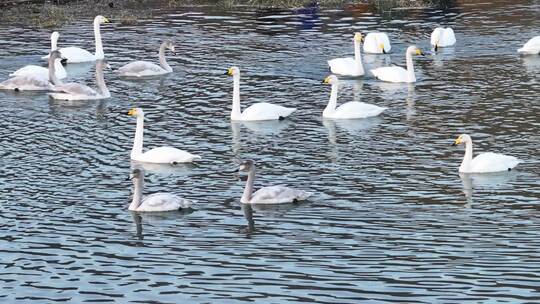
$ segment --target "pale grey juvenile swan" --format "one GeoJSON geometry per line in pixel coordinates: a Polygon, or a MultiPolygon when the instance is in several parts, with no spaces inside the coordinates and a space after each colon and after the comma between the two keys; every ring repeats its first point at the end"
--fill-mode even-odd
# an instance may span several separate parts
{"type": "Polygon", "coordinates": [[[159,212],[170,211],[187,210],[191,208],[192,202],[170,193],[156,193],[143,197],[142,194],[144,186],[144,170],[141,168],[137,168],[132,171],[130,177],[133,182],[134,188],[132,201],[128,208],[130,211],[145,212],[159,212]]]}
{"type": "Polygon", "coordinates": [[[135,77],[139,77],[160,75],[170,73],[173,71],[167,62],[165,56],[165,49],[169,49],[175,55],[175,50],[174,46],[170,40],[166,40],[160,45],[159,52],[159,61],[160,65],[155,64],[147,61],[137,61],[131,62],[123,66],[118,69],[118,73],[120,76],[135,77]]]}
{"type": "Polygon", "coordinates": [[[278,204],[295,202],[307,199],[313,193],[282,186],[270,186],[261,188],[255,192],[253,192],[255,172],[255,166],[253,160],[246,160],[240,164],[240,171],[248,172],[248,177],[244,191],[241,200],[242,203],[247,204],[278,204]]]}
{"type": "Polygon", "coordinates": [[[95,79],[97,87],[97,90],[85,85],[77,83],[69,83],[53,82],[55,85],[55,91],[58,91],[58,93],[52,93],[48,94],[54,99],[67,100],[89,100],[109,98],[110,97],[110,93],[105,83],[103,75],[103,70],[106,64],[103,60],[97,60],[95,70],[95,79]]]}

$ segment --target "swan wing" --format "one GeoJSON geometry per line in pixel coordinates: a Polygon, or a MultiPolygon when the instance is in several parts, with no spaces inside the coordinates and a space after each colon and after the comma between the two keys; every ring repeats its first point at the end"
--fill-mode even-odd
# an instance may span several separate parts
{"type": "Polygon", "coordinates": [[[363,45],[363,49],[365,53],[383,53],[383,50],[379,47],[382,43],[384,46],[384,51],[388,53],[391,49],[390,41],[386,33],[373,32],[367,34],[364,41],[363,45]]]}
{"type": "Polygon", "coordinates": [[[295,108],[289,108],[269,103],[257,103],[250,106],[243,111],[241,115],[241,120],[247,121],[266,120],[271,120],[282,119],[288,116],[296,110],[295,108]]]}
{"type": "Polygon", "coordinates": [[[9,90],[17,90],[21,91],[30,90],[39,90],[44,91],[53,90],[53,86],[48,82],[48,77],[28,76],[15,76],[17,77],[10,78],[0,83],[0,89],[9,90]]]}
{"type": "Polygon", "coordinates": [[[471,172],[481,173],[490,172],[508,171],[516,166],[520,163],[520,160],[515,157],[496,153],[489,152],[477,155],[471,162],[470,168],[471,172]]]}
{"type": "Polygon", "coordinates": [[[401,67],[397,66],[393,66],[389,67],[383,67],[375,69],[372,69],[371,72],[376,78],[383,81],[392,82],[407,82],[408,77],[407,76],[407,70],[401,67]]]}
{"type": "Polygon", "coordinates": [[[283,186],[271,186],[269,187],[264,187],[256,191],[249,202],[251,204],[274,204],[289,203],[304,200],[308,198],[313,193],[291,188],[283,186]]]}
{"type": "Polygon", "coordinates": [[[48,78],[48,68],[43,67],[35,65],[28,65],[21,68],[10,74],[8,75],[11,76],[36,76],[42,78],[48,78]]]}
{"type": "Polygon", "coordinates": [[[67,59],[67,62],[72,63],[76,63],[94,61],[96,60],[96,57],[91,53],[81,48],[75,47],[65,47],[67,48],[63,48],[59,49],[59,50],[63,57],[67,59]]]}
{"type": "Polygon", "coordinates": [[[350,57],[344,58],[337,58],[329,60],[328,64],[332,73],[341,75],[350,76],[359,76],[363,75],[363,71],[359,71],[355,59],[350,57]]]}
{"type": "Polygon", "coordinates": [[[526,43],[525,43],[523,47],[519,49],[518,50],[519,53],[530,54],[539,54],[540,52],[540,36],[536,36],[532,38],[526,43]]]}
{"type": "Polygon", "coordinates": [[[331,118],[353,119],[358,118],[364,118],[369,117],[376,116],[382,113],[386,108],[366,103],[360,102],[347,102],[336,109],[331,118]]]}
{"type": "Polygon", "coordinates": [[[202,158],[201,157],[182,150],[171,147],[159,147],[150,150],[134,158],[134,160],[143,162],[152,163],[157,163],[172,164],[193,162],[193,160],[202,158]]]}
{"type": "Polygon", "coordinates": [[[144,61],[137,61],[126,64],[118,69],[118,73],[123,76],[136,76],[134,77],[147,76],[158,75],[168,73],[168,72],[159,66],[153,63],[144,61]]]}
{"type": "Polygon", "coordinates": [[[148,212],[154,212],[175,211],[183,209],[191,208],[191,202],[176,195],[168,193],[157,193],[144,197],[140,205],[135,211],[148,212]]]}

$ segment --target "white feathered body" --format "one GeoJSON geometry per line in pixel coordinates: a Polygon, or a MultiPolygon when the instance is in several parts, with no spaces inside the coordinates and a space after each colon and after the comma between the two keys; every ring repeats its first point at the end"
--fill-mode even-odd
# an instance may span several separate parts
{"type": "Polygon", "coordinates": [[[331,113],[323,113],[323,118],[340,119],[351,119],[364,118],[376,116],[382,113],[386,108],[366,103],[353,101],[354,102],[348,102],[340,106],[331,113]]]}
{"type": "MultiPolygon", "coordinates": [[[[49,69],[45,67],[34,65],[27,65],[10,74],[11,77],[16,76],[33,76],[48,79],[49,75],[49,69]]],[[[58,79],[63,79],[67,77],[67,74],[59,59],[57,60],[55,62],[55,74],[58,79]]]]}
{"type": "Polygon", "coordinates": [[[54,91],[54,86],[49,82],[48,77],[30,76],[15,76],[17,77],[10,78],[0,83],[0,89],[5,90],[31,91],[54,91]]]}
{"type": "Polygon", "coordinates": [[[201,159],[201,157],[197,155],[194,155],[188,152],[171,147],[159,147],[150,150],[141,154],[136,156],[132,156],[132,160],[149,163],[173,164],[182,163],[187,163],[192,162],[196,159],[201,159]]]}
{"type": "Polygon", "coordinates": [[[540,36],[536,36],[532,38],[526,43],[524,45],[522,48],[518,49],[518,52],[524,54],[530,54],[534,55],[536,54],[540,54],[540,36]]]}
{"type": "Polygon", "coordinates": [[[462,164],[459,169],[459,172],[466,173],[484,173],[506,171],[513,168],[519,164],[520,160],[515,157],[491,152],[487,152],[478,155],[471,160],[469,164],[463,163],[462,164]]]}
{"type": "Polygon", "coordinates": [[[402,67],[396,66],[389,67],[383,67],[371,70],[371,73],[378,79],[384,81],[396,83],[405,82],[415,82],[417,79],[409,79],[408,71],[402,67]]]}
{"type": "Polygon", "coordinates": [[[166,74],[171,72],[164,69],[160,66],[150,62],[144,61],[137,61],[126,64],[118,69],[118,74],[122,76],[135,77],[139,77],[152,76],[166,74]]]}
{"type": "MultiPolygon", "coordinates": [[[[66,58],[68,63],[76,63],[89,62],[105,58],[103,57],[99,58],[93,54],[86,50],[78,47],[66,47],[64,48],[60,48],[59,50],[62,55],[62,57],[66,58]]],[[[48,59],[50,55],[45,55],[47,56],[41,57],[44,59],[48,59]]]]}
{"type": "Polygon", "coordinates": [[[365,53],[379,54],[384,52],[381,48],[381,44],[384,45],[384,51],[387,53],[391,51],[391,45],[388,37],[386,33],[375,32],[371,32],[366,35],[363,45],[363,49],[365,53]]]}
{"type": "Polygon", "coordinates": [[[456,40],[454,32],[452,28],[448,28],[438,27],[432,32],[431,37],[431,45],[439,47],[445,47],[454,45],[456,42],[456,40]]]}
{"type": "Polygon", "coordinates": [[[327,62],[329,66],[332,73],[335,74],[354,77],[364,75],[364,70],[358,67],[358,65],[355,59],[351,57],[347,57],[343,58],[338,58],[332,59],[327,62]]]}
{"type": "Polygon", "coordinates": [[[260,189],[253,193],[249,201],[242,199],[241,203],[250,204],[276,204],[289,203],[297,201],[301,201],[306,199],[313,194],[307,191],[299,190],[283,186],[270,186],[268,187],[264,187],[260,189]]]}
{"type": "Polygon", "coordinates": [[[272,120],[281,119],[287,117],[293,113],[297,109],[293,108],[289,108],[269,103],[257,103],[250,106],[243,111],[240,115],[239,119],[233,119],[231,120],[248,121],[255,121],[272,120]]]}
{"type": "Polygon", "coordinates": [[[134,209],[130,209],[131,211],[144,212],[156,212],[175,211],[190,208],[192,203],[188,200],[182,198],[176,195],[168,193],[156,193],[147,196],[143,198],[141,203],[138,207],[134,209]]]}

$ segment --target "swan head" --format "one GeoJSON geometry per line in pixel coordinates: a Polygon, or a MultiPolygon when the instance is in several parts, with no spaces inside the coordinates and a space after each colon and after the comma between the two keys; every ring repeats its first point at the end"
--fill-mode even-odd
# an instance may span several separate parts
{"type": "Polygon", "coordinates": [[[167,40],[165,40],[163,44],[167,48],[172,52],[170,53],[176,54],[175,52],[175,48],[172,42],[173,41],[167,40]]]}
{"type": "Polygon", "coordinates": [[[132,116],[136,117],[140,116],[144,114],[141,108],[133,108],[129,110],[127,114],[130,116],[132,116]]]}
{"type": "Polygon", "coordinates": [[[240,74],[240,71],[238,67],[232,67],[228,69],[225,74],[231,76],[235,76],[240,74]]]}
{"type": "Polygon", "coordinates": [[[254,163],[253,160],[246,160],[242,162],[239,167],[239,171],[249,172],[254,167],[254,163]]]}
{"type": "Polygon", "coordinates": [[[471,137],[469,135],[465,134],[461,134],[454,142],[452,145],[452,146],[456,146],[462,144],[464,144],[468,142],[471,142],[471,137]]]}
{"type": "Polygon", "coordinates": [[[95,17],[94,22],[95,23],[101,24],[102,23],[109,23],[109,20],[107,18],[100,15],[99,15],[95,17]]]}
{"type": "Polygon", "coordinates": [[[364,38],[362,34],[360,32],[356,32],[354,36],[354,41],[360,43],[360,42],[364,42],[364,38]]]}
{"type": "Polygon", "coordinates": [[[338,84],[338,77],[334,75],[330,75],[328,76],[324,79],[322,83],[325,84],[329,84],[333,85],[334,84],[338,84]]]}
{"type": "Polygon", "coordinates": [[[407,53],[413,55],[420,55],[424,56],[425,55],[418,47],[414,46],[409,46],[407,49],[407,53]]]}

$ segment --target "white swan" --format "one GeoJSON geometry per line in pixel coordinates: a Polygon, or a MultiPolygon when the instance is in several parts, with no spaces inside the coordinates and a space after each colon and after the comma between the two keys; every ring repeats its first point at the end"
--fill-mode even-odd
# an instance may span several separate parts
{"type": "Polygon", "coordinates": [[[380,54],[381,53],[385,54],[391,51],[391,45],[388,37],[386,33],[378,32],[371,32],[366,35],[363,46],[364,53],[380,54]]]}
{"type": "Polygon", "coordinates": [[[435,28],[431,35],[431,45],[434,46],[434,50],[437,51],[439,47],[445,47],[455,45],[456,41],[455,35],[453,29],[449,27],[447,28],[442,27],[439,27],[435,28]]]}
{"type": "Polygon", "coordinates": [[[201,157],[182,150],[170,147],[161,147],[155,148],[143,153],[143,139],[144,117],[144,111],[140,108],[133,108],[128,113],[128,115],[137,117],[137,123],[133,147],[131,153],[131,159],[137,161],[151,163],[174,164],[191,162],[195,159],[201,159],[201,157]]]}
{"type": "Polygon", "coordinates": [[[240,71],[238,67],[232,67],[227,70],[226,75],[233,76],[233,102],[231,114],[231,120],[236,121],[254,121],[283,119],[288,116],[296,110],[295,108],[289,108],[268,103],[257,103],[250,106],[241,113],[240,100],[240,71]]]}
{"type": "Polygon", "coordinates": [[[355,33],[353,41],[354,41],[354,58],[349,57],[343,58],[337,58],[329,60],[328,64],[332,73],[346,76],[360,76],[364,75],[364,70],[362,62],[361,54],[360,49],[360,44],[363,40],[363,36],[359,33],[355,33]]]}
{"type": "MultiPolygon", "coordinates": [[[[44,78],[48,80],[48,68],[40,66],[34,65],[27,65],[23,67],[10,74],[11,77],[16,76],[35,76],[44,78]]],[[[55,74],[58,79],[63,79],[67,77],[67,73],[62,64],[62,60],[63,59],[59,58],[54,61],[56,73],[55,74]]],[[[51,34],[51,51],[56,50],[56,46],[59,35],[58,31],[51,34]]]]}
{"type": "Polygon", "coordinates": [[[110,98],[110,93],[104,81],[103,73],[103,69],[106,65],[103,60],[97,60],[95,68],[95,78],[97,90],[85,85],[76,83],[63,83],[59,82],[57,83],[53,82],[55,85],[55,90],[59,93],[51,93],[48,95],[54,99],[63,100],[92,100],[110,98]]]}
{"type": "Polygon", "coordinates": [[[48,64],[49,67],[48,72],[48,77],[44,77],[41,75],[35,75],[17,76],[8,79],[0,83],[0,90],[28,91],[54,91],[55,89],[54,84],[60,82],[56,79],[54,66],[56,61],[62,59],[61,54],[57,51],[52,51],[48,64]]]}
{"type": "Polygon", "coordinates": [[[175,55],[175,50],[174,46],[171,41],[167,40],[160,45],[159,52],[159,66],[153,63],[145,61],[137,61],[129,63],[123,66],[118,69],[118,74],[121,76],[135,77],[139,77],[159,75],[170,73],[173,71],[167,62],[165,56],[165,49],[168,48],[175,55]]]}
{"type": "MultiPolygon", "coordinates": [[[[100,31],[100,23],[107,23],[110,21],[108,19],[100,15],[95,17],[93,24],[94,28],[95,46],[95,55],[81,48],[77,47],[70,47],[60,48],[59,50],[62,54],[64,58],[66,58],[68,63],[75,63],[95,61],[95,60],[104,59],[104,54],[101,36],[100,31]]],[[[41,58],[45,59],[49,57],[46,56],[41,58]]]]}
{"type": "Polygon", "coordinates": [[[186,209],[191,209],[192,202],[170,193],[154,193],[143,198],[142,193],[144,186],[144,170],[141,168],[137,168],[132,171],[130,178],[133,180],[134,187],[133,198],[131,203],[128,208],[130,211],[143,212],[155,212],[176,211],[186,209]]]}
{"type": "Polygon", "coordinates": [[[387,108],[379,107],[374,105],[356,101],[348,102],[343,104],[336,109],[339,84],[338,78],[334,75],[330,75],[324,79],[323,83],[332,85],[330,98],[328,104],[324,110],[322,114],[324,118],[337,119],[349,119],[364,118],[369,117],[376,116],[383,112],[387,108]]]}
{"type": "Polygon", "coordinates": [[[398,66],[384,67],[379,68],[371,70],[371,72],[374,76],[380,80],[384,81],[397,83],[400,82],[405,82],[407,83],[416,82],[416,80],[413,63],[412,56],[415,55],[425,55],[420,49],[415,46],[409,46],[406,51],[406,57],[407,69],[398,66]]]}
{"type": "Polygon", "coordinates": [[[496,153],[489,152],[480,154],[473,158],[473,153],[472,140],[470,136],[466,134],[462,134],[456,139],[452,145],[455,146],[461,144],[465,144],[465,154],[462,162],[459,168],[459,172],[466,173],[483,173],[505,171],[509,171],[521,162],[521,161],[514,157],[496,153]]]}
{"type": "Polygon", "coordinates": [[[518,53],[525,54],[529,54],[533,55],[540,54],[540,36],[536,36],[532,38],[526,43],[524,45],[522,48],[518,49],[518,53]]]}
{"type": "Polygon", "coordinates": [[[240,171],[248,172],[248,177],[243,194],[240,201],[245,204],[276,204],[296,202],[307,199],[313,193],[282,186],[276,186],[264,187],[253,193],[253,187],[255,172],[255,166],[253,160],[245,160],[240,166],[240,171]]]}

